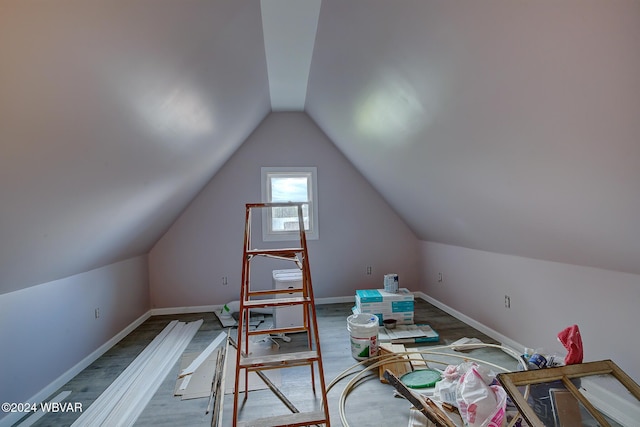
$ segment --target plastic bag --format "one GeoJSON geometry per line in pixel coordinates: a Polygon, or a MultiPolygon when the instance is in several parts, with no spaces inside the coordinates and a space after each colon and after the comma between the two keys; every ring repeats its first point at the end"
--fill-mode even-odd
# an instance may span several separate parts
{"type": "Polygon", "coordinates": [[[481,425],[481,427],[501,427],[506,415],[507,392],[502,387],[497,385],[493,385],[489,387],[494,391],[496,398],[498,402],[495,409],[490,418],[484,421],[481,425]]]}
{"type": "Polygon", "coordinates": [[[473,366],[460,378],[458,386],[457,400],[457,404],[461,417],[467,426],[474,427],[500,426],[504,417],[506,402],[506,393],[501,386],[493,385],[491,386],[487,385],[485,380],[478,370],[478,366],[473,366]]]}
{"type": "Polygon", "coordinates": [[[448,403],[457,406],[457,391],[459,379],[473,364],[466,362],[459,365],[448,365],[445,369],[442,375],[442,380],[437,382],[434,390],[435,396],[439,397],[440,401],[448,403]]]}
{"type": "Polygon", "coordinates": [[[487,368],[480,366],[474,362],[464,362],[458,365],[448,365],[445,369],[442,375],[443,379],[436,383],[435,390],[434,389],[435,396],[439,397],[440,401],[448,403],[457,407],[458,405],[457,399],[458,389],[460,383],[459,379],[472,368],[475,368],[476,372],[479,374],[486,385],[491,385],[495,380],[495,373],[487,368]]]}
{"type": "Polygon", "coordinates": [[[440,401],[457,406],[457,390],[458,382],[457,380],[449,379],[445,376],[442,380],[437,382],[435,386],[434,394],[440,401]]]}

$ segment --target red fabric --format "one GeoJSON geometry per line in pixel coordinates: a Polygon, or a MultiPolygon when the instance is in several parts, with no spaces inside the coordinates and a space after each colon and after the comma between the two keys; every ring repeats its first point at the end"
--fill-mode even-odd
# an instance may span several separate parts
{"type": "Polygon", "coordinates": [[[566,365],[582,363],[583,359],[583,345],[579,329],[576,324],[565,329],[558,334],[558,339],[569,352],[565,358],[565,363],[566,365]]]}

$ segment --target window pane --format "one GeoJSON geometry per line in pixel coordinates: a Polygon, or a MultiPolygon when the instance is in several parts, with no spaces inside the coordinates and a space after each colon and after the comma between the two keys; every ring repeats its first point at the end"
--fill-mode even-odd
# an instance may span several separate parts
{"type": "MultiPolygon", "coordinates": [[[[276,176],[270,178],[271,186],[271,202],[301,202],[309,200],[308,187],[308,177],[294,176],[296,177],[288,177],[276,176]]],[[[272,208],[272,231],[295,231],[299,229],[297,207],[279,207],[277,208],[272,208]]],[[[309,213],[308,204],[303,205],[303,217],[305,230],[309,230],[309,213]]]]}
{"type": "Polygon", "coordinates": [[[640,418],[640,400],[635,397],[620,381],[611,374],[601,374],[599,375],[590,375],[581,378],[581,385],[579,389],[582,395],[590,401],[612,427],[621,426],[635,426],[640,418]]]}
{"type": "Polygon", "coordinates": [[[271,177],[271,202],[304,202],[309,200],[308,189],[308,177],[271,177]]]}
{"type": "MultiPolygon", "coordinates": [[[[294,231],[299,229],[297,207],[277,207],[272,209],[272,231],[294,231]]],[[[309,213],[308,204],[303,204],[303,219],[305,230],[309,230],[309,213]]]]}

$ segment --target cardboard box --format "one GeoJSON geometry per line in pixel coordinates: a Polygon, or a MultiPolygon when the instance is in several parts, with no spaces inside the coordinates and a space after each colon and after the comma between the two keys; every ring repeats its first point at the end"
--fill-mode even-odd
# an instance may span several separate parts
{"type": "Polygon", "coordinates": [[[359,298],[360,303],[375,303],[397,301],[414,301],[414,295],[406,288],[400,288],[397,293],[393,293],[387,292],[382,289],[370,290],[356,290],[356,298],[359,298]]]}
{"type": "Polygon", "coordinates": [[[355,314],[365,313],[369,313],[373,314],[377,316],[379,325],[382,326],[385,319],[395,319],[397,322],[397,324],[404,324],[406,325],[414,323],[414,312],[389,313],[365,311],[360,310],[360,307],[354,306],[351,311],[355,314]]]}
{"type": "Polygon", "coordinates": [[[372,303],[362,303],[356,295],[356,304],[362,311],[367,312],[388,312],[392,313],[399,312],[414,312],[414,301],[395,301],[372,303]]]}
{"type": "Polygon", "coordinates": [[[386,292],[382,289],[368,290],[357,290],[355,300],[356,304],[352,311],[355,313],[370,313],[374,314],[378,317],[380,326],[385,319],[396,319],[398,324],[408,325],[414,323],[414,295],[407,288],[400,288],[397,293],[386,292]]]}

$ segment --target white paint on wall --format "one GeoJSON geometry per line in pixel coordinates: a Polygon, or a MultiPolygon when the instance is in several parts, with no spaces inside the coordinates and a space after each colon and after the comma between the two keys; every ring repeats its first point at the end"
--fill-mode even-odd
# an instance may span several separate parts
{"type": "Polygon", "coordinates": [[[350,0],[322,2],[305,111],[404,219],[420,239],[494,252],[640,274],[640,228],[637,221],[640,211],[640,119],[640,48],[640,2],[627,0],[429,1],[350,0]]]}
{"type": "Polygon", "coordinates": [[[565,328],[574,324],[579,326],[584,346],[584,361],[611,359],[636,380],[640,382],[640,368],[637,363],[640,347],[634,327],[640,323],[638,304],[640,300],[640,275],[631,274],[494,253],[423,241],[421,245],[422,277],[422,291],[431,297],[521,344],[531,348],[540,348],[563,355],[567,352],[557,339],[557,334],[565,328]],[[505,308],[504,295],[510,296],[510,308],[505,308]],[[437,282],[438,272],[443,272],[444,282],[437,282]]]}
{"type": "MultiPolygon", "coordinates": [[[[401,286],[412,289],[418,287],[418,241],[410,229],[305,113],[271,113],[215,176],[149,253],[152,308],[221,304],[239,299],[241,275],[245,204],[261,201],[261,167],[317,166],[320,239],[308,241],[310,263],[315,297],[320,298],[354,295],[357,288],[383,288],[383,275],[390,272],[399,273],[401,286]],[[372,275],[366,275],[366,266],[372,266],[372,275]],[[228,277],[228,285],[222,285],[222,277],[228,277]]],[[[272,269],[292,268],[292,264],[267,262],[258,258],[252,262],[256,269],[252,274],[252,285],[272,287],[272,269]]]]}
{"type": "Polygon", "coordinates": [[[0,402],[26,402],[77,365],[149,310],[148,271],[147,256],[140,256],[59,280],[0,295],[0,341],[2,345],[0,357],[0,402]],[[99,318],[95,317],[99,308],[99,318]]]}

